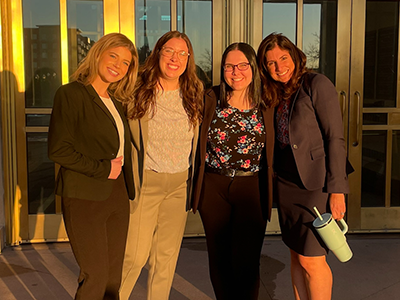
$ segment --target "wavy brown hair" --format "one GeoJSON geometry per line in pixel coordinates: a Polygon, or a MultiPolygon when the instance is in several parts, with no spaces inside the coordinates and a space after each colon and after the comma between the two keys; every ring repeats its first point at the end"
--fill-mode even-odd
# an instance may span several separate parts
{"type": "Polygon", "coordinates": [[[307,59],[305,54],[284,35],[275,33],[270,33],[261,43],[257,52],[258,67],[259,67],[262,84],[262,96],[268,107],[276,107],[279,103],[280,99],[289,99],[298,89],[302,81],[301,79],[303,75],[309,71],[306,67],[306,63],[307,59]],[[289,81],[285,84],[276,81],[271,77],[266,64],[266,55],[268,51],[272,50],[276,45],[282,50],[288,51],[294,63],[295,67],[292,76],[289,81]]]}
{"type": "Polygon", "coordinates": [[[110,49],[120,47],[124,47],[128,49],[133,56],[126,75],[120,80],[109,85],[108,89],[108,93],[116,99],[124,102],[129,100],[132,96],[137,77],[138,63],[138,55],[135,47],[131,40],[124,35],[119,33],[110,33],[100,38],[92,47],[89,51],[86,57],[82,60],[77,69],[71,76],[72,81],[77,81],[85,85],[90,85],[98,75],[98,69],[99,61],[104,52],[108,51],[110,49]]]}
{"type": "Polygon", "coordinates": [[[201,122],[202,116],[203,91],[204,87],[202,83],[196,74],[196,67],[194,58],[193,47],[187,35],[178,31],[171,31],[164,34],[157,42],[152,52],[145,62],[140,68],[134,92],[133,101],[126,103],[127,111],[127,117],[131,119],[141,119],[147,112],[154,116],[157,90],[161,86],[160,82],[161,72],[159,66],[159,61],[160,51],[164,45],[172,38],[182,38],[187,44],[189,56],[187,62],[186,69],[179,79],[179,84],[182,101],[183,106],[186,112],[191,125],[195,126],[201,122]]]}
{"type": "Polygon", "coordinates": [[[232,94],[232,88],[226,83],[224,75],[225,72],[224,67],[227,55],[234,50],[239,50],[244,54],[248,61],[250,65],[252,72],[252,80],[248,87],[246,91],[249,102],[252,106],[257,107],[264,105],[261,99],[261,81],[257,64],[257,59],[256,54],[254,50],[249,44],[243,43],[233,43],[227,47],[223,54],[221,61],[220,80],[220,108],[228,108],[228,102],[232,94]]]}

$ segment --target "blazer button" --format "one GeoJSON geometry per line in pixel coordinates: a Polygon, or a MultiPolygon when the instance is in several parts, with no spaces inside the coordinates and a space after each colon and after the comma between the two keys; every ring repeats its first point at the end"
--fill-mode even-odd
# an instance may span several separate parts
{"type": "Polygon", "coordinates": [[[293,146],[293,149],[297,150],[298,148],[298,147],[295,143],[293,146]]]}

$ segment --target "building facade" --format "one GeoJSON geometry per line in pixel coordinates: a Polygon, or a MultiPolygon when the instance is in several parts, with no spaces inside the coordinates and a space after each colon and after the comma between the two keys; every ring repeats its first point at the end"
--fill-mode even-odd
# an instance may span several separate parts
{"type": "MultiPolygon", "coordinates": [[[[59,86],[69,82],[69,77],[94,43],[103,35],[112,32],[121,32],[133,40],[138,50],[141,62],[147,57],[158,38],[168,30],[178,30],[186,33],[192,41],[199,76],[207,86],[219,83],[219,63],[224,49],[233,42],[247,42],[256,49],[263,38],[272,32],[280,32],[287,36],[307,54],[308,67],[326,75],[335,84],[343,115],[344,132],[349,159],[356,171],[349,177],[351,191],[347,198],[347,220],[351,232],[377,232],[400,231],[400,153],[399,26],[400,2],[396,0],[379,1],[361,0],[2,0],[0,7],[1,28],[0,35],[1,136],[0,235],[1,247],[28,242],[61,241],[67,240],[62,218],[60,199],[54,195],[54,182],[58,167],[47,158],[47,134],[54,93],[59,86]]],[[[190,214],[185,235],[192,236],[204,234],[198,214],[190,214]]],[[[279,233],[279,228],[276,209],[266,233],[279,233]]]]}

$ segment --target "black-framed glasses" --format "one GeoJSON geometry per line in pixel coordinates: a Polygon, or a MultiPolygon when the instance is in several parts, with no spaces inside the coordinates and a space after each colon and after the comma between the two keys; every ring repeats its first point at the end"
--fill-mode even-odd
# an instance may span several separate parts
{"type": "Polygon", "coordinates": [[[235,68],[235,67],[240,71],[245,71],[249,68],[250,64],[251,63],[240,63],[235,65],[231,64],[225,64],[223,67],[223,69],[227,72],[233,72],[235,68]]]}
{"type": "Polygon", "coordinates": [[[181,50],[177,51],[172,48],[168,47],[163,47],[162,49],[161,47],[160,53],[164,56],[169,57],[173,57],[176,52],[179,59],[179,60],[183,60],[187,59],[190,55],[189,53],[183,50],[181,50]]]}

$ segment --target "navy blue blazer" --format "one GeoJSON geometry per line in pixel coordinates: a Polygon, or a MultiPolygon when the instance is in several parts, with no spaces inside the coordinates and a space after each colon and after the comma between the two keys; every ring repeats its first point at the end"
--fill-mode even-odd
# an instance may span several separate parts
{"type": "Polygon", "coordinates": [[[346,165],[347,157],[343,133],[342,118],[336,90],[331,81],[325,76],[321,74],[309,73],[304,76],[304,82],[301,86],[296,98],[293,101],[289,117],[289,134],[290,144],[302,183],[307,190],[314,190],[323,188],[326,193],[349,193],[348,179],[346,172],[346,165]]]}

